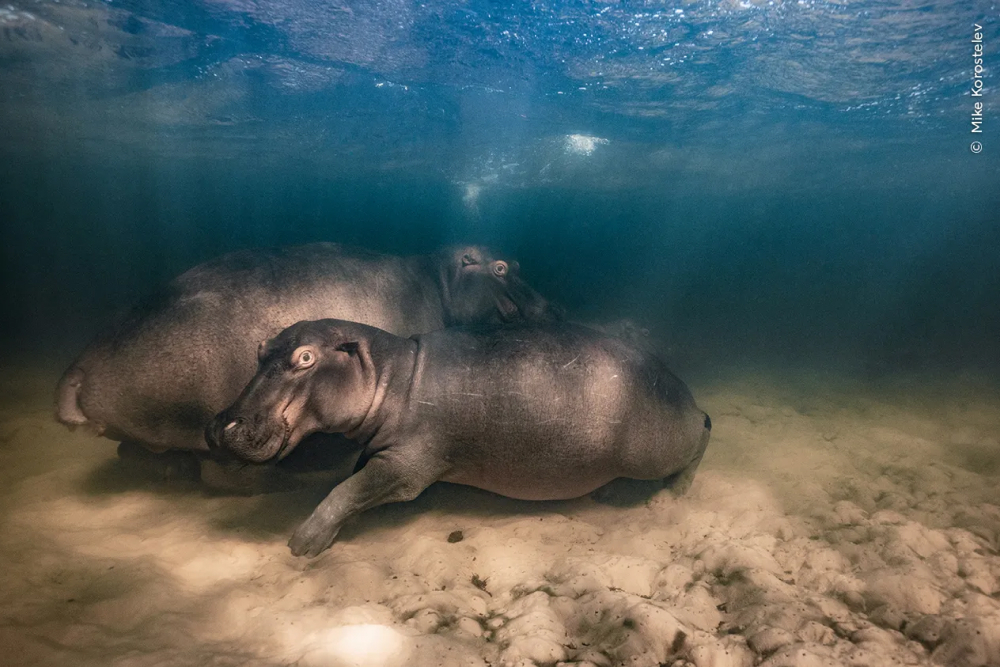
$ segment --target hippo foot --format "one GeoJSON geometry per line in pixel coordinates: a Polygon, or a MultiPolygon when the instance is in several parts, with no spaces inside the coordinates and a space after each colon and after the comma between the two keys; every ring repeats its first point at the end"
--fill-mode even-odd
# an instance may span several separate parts
{"type": "Polygon", "coordinates": [[[340,529],[340,525],[332,524],[315,513],[298,527],[288,542],[291,552],[295,556],[315,557],[331,546],[340,529]]]}
{"type": "Polygon", "coordinates": [[[121,467],[131,475],[159,482],[194,482],[200,479],[201,467],[198,459],[192,451],[172,450],[157,454],[134,442],[125,441],[120,443],[117,450],[121,467]]]}
{"type": "Polygon", "coordinates": [[[649,501],[657,492],[663,488],[663,480],[641,480],[626,478],[617,478],[592,492],[590,496],[595,502],[615,507],[630,507],[637,506],[649,501]]]}

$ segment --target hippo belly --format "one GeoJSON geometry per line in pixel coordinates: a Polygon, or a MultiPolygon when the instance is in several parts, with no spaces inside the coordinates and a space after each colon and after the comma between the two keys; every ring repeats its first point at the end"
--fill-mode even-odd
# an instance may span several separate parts
{"type": "Polygon", "coordinates": [[[442,477],[443,481],[471,486],[509,497],[524,500],[561,500],[583,496],[616,478],[616,463],[612,447],[599,442],[585,442],[578,440],[563,442],[561,448],[548,443],[539,447],[538,440],[518,441],[510,439],[491,451],[476,450],[463,457],[442,477]]]}

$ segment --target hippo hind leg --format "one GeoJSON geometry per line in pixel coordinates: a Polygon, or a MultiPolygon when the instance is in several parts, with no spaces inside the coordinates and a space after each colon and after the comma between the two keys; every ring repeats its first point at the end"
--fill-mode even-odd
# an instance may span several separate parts
{"type": "Polygon", "coordinates": [[[679,471],[663,479],[663,486],[668,489],[676,498],[685,495],[692,485],[695,475],[707,448],[710,437],[711,427],[711,418],[706,414],[704,423],[706,428],[703,433],[699,450],[696,456],[689,464],[679,471]]]}
{"type": "Polygon", "coordinates": [[[602,504],[617,507],[630,507],[637,506],[649,501],[658,492],[663,489],[668,489],[674,497],[682,497],[690,488],[703,455],[703,452],[693,461],[679,471],[662,479],[644,480],[621,477],[615,479],[594,491],[590,494],[592,499],[602,504]]]}
{"type": "Polygon", "coordinates": [[[647,480],[626,478],[618,478],[592,492],[591,496],[594,500],[603,504],[622,507],[633,506],[649,501],[660,489],[668,489],[674,497],[680,497],[686,494],[693,482],[694,478],[708,445],[711,427],[711,419],[705,415],[705,432],[703,433],[700,446],[694,459],[678,471],[660,479],[647,480]]]}
{"type": "Polygon", "coordinates": [[[663,479],[662,482],[662,487],[668,489],[674,497],[679,497],[685,495],[692,485],[697,469],[703,457],[704,450],[697,458],[680,471],[663,479]]]}

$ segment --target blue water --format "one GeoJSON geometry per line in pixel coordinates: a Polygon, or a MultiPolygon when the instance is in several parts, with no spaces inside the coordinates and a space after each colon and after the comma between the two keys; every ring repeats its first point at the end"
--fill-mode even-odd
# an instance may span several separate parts
{"type": "Polygon", "coordinates": [[[357,663],[365,649],[413,648],[413,666],[507,664],[525,650],[546,665],[590,656],[603,664],[909,664],[977,667],[1000,662],[1000,0],[700,0],[559,2],[552,0],[0,0],[0,663],[23,665],[296,666],[357,663]],[[252,487],[206,459],[198,485],[116,443],[53,422],[52,392],[60,375],[96,333],[151,290],[196,264],[236,249],[322,240],[414,255],[454,242],[486,244],[519,259],[522,276],[576,320],[648,335],[714,421],[712,439],[690,494],[628,509],[579,501],[524,503],[453,485],[435,485],[416,500],[364,512],[317,562],[292,558],[285,542],[335,482],[302,479],[300,491],[233,496],[252,487]]]}
{"type": "Polygon", "coordinates": [[[1000,359],[1000,116],[995,79],[1000,62],[1000,6],[991,0],[943,2],[726,0],[715,2],[235,2],[14,2],[0,6],[0,303],[4,348],[18,354],[40,349],[66,360],[115,312],[193,264],[235,248],[325,239],[403,253],[424,252],[456,239],[491,244],[519,257],[526,277],[580,320],[634,319],[695,360],[765,357],[853,358],[869,366],[939,363],[975,365],[1000,359]],[[981,26],[984,96],[973,98],[975,25],[981,26]],[[982,133],[972,133],[971,113],[977,100],[984,101],[982,133]]]}

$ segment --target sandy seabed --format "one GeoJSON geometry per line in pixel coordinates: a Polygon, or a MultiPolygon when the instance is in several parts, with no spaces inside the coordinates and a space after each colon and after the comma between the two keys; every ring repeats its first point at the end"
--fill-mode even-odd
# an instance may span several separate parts
{"type": "Polygon", "coordinates": [[[314,561],[291,557],[285,540],[327,490],[321,487],[247,497],[208,492],[203,485],[142,481],[123,468],[110,441],[66,430],[53,421],[50,401],[54,372],[7,370],[0,405],[0,663],[12,665],[215,666],[593,665],[766,666],[1000,665],[1000,391],[973,377],[900,377],[876,384],[828,374],[743,371],[692,384],[700,405],[714,418],[713,440],[689,494],[677,500],[664,490],[642,505],[618,509],[587,498],[559,503],[516,502],[462,486],[436,485],[412,503],[371,510],[345,527],[332,549],[314,561]]]}

